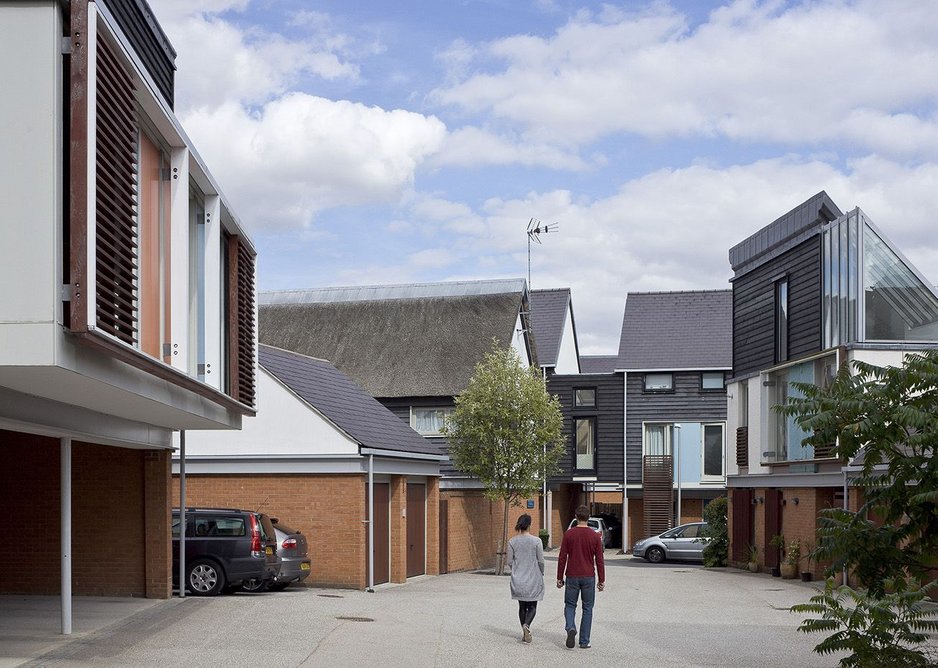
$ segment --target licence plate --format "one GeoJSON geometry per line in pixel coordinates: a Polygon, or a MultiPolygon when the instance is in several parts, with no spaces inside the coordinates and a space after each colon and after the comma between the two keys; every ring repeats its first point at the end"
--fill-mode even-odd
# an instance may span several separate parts
{"type": "Polygon", "coordinates": [[[273,548],[269,546],[265,548],[266,555],[271,556],[269,555],[273,555],[273,548]]]}
{"type": "Polygon", "coordinates": [[[301,563],[301,570],[308,571],[306,570],[310,570],[310,564],[308,563],[301,563]]]}

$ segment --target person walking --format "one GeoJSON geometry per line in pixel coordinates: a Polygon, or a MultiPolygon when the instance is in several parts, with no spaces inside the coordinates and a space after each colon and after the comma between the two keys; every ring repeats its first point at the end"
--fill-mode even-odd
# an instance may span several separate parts
{"type": "Polygon", "coordinates": [[[567,633],[566,648],[572,648],[576,645],[577,635],[575,617],[578,599],[582,598],[582,610],[579,634],[579,647],[583,649],[591,648],[590,637],[595,590],[603,591],[605,578],[602,537],[588,526],[589,509],[584,505],[580,505],[575,512],[577,524],[566,531],[563,537],[558,559],[557,578],[557,589],[565,586],[564,603],[565,628],[567,633]]]}
{"type": "Polygon", "coordinates": [[[522,628],[522,641],[529,644],[532,640],[530,628],[536,613],[537,602],[543,600],[544,590],[544,573],[545,565],[542,540],[529,532],[532,520],[529,514],[521,514],[514,529],[520,533],[516,536],[510,539],[508,545],[508,561],[511,571],[510,589],[512,599],[519,601],[519,618],[522,628]]]}

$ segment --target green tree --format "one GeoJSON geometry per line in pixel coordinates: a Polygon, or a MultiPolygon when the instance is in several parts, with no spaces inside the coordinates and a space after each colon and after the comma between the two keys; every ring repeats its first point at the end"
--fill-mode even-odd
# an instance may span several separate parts
{"type": "Polygon", "coordinates": [[[455,410],[442,429],[450,444],[450,455],[456,468],[479,479],[484,486],[487,498],[504,502],[502,535],[498,552],[497,571],[500,575],[504,569],[504,554],[507,548],[509,507],[534,494],[539,490],[545,476],[558,472],[558,463],[564,451],[563,420],[558,399],[548,394],[541,378],[535,369],[525,367],[514,349],[500,347],[497,341],[493,341],[493,348],[477,366],[467,388],[457,397],[455,410]]]}
{"type": "MultiPolygon", "coordinates": [[[[862,470],[853,483],[863,492],[863,504],[856,513],[842,508],[821,511],[816,548],[811,555],[814,560],[831,560],[828,576],[842,569],[851,570],[868,590],[861,604],[865,610],[892,609],[896,619],[904,619],[927,595],[921,583],[928,578],[928,571],[938,564],[938,420],[938,350],[906,355],[901,367],[880,367],[857,361],[844,365],[827,388],[795,383],[804,398],[792,399],[780,412],[795,417],[800,425],[811,434],[805,441],[818,449],[835,445],[837,454],[846,461],[862,463],[862,470]]],[[[828,611],[823,624],[801,624],[803,632],[831,630],[840,623],[839,600],[829,596],[816,599],[814,608],[801,611],[817,612],[822,607],[828,611]]],[[[875,623],[889,625],[888,617],[879,616],[875,623]]]]}
{"type": "Polygon", "coordinates": [[[702,531],[702,536],[710,539],[703,551],[704,565],[708,567],[725,567],[728,556],[728,544],[727,511],[728,506],[727,497],[721,496],[711,501],[703,510],[703,520],[707,523],[707,527],[702,531]]]}

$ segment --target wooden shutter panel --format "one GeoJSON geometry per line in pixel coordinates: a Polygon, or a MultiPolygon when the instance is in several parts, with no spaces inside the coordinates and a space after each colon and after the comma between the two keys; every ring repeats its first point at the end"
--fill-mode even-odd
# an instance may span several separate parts
{"type": "Polygon", "coordinates": [[[645,455],[643,459],[643,514],[645,535],[656,535],[672,527],[673,507],[673,459],[671,455],[645,455]]]}
{"type": "Polygon", "coordinates": [[[96,188],[95,252],[96,298],[95,326],[131,346],[137,341],[137,292],[135,283],[138,244],[136,222],[137,181],[136,176],[137,154],[137,132],[134,102],[134,86],[131,77],[117,58],[106,39],[98,39],[96,59],[96,188]]]}
{"type": "Polygon", "coordinates": [[[239,235],[228,235],[228,259],[228,361],[231,397],[251,407],[255,407],[255,316],[254,268],[255,256],[250,247],[243,243],[239,235]]]}
{"type": "Polygon", "coordinates": [[[748,427],[744,426],[742,427],[738,427],[736,431],[736,463],[738,467],[748,467],[748,427]]]}

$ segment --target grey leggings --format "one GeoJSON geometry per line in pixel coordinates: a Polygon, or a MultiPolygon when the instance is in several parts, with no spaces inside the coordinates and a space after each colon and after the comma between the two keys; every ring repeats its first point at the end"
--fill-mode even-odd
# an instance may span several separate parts
{"type": "Polygon", "coordinates": [[[520,621],[523,626],[530,626],[536,614],[537,601],[518,601],[519,605],[519,617],[520,621]]]}

